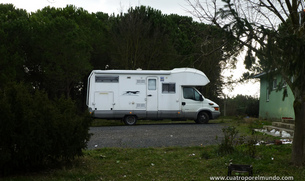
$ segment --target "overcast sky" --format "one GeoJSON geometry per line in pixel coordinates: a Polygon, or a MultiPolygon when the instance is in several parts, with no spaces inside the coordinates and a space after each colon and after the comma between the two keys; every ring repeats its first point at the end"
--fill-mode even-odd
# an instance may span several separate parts
{"type": "MultiPolygon", "coordinates": [[[[81,7],[89,12],[89,13],[102,12],[110,14],[118,14],[121,12],[126,12],[130,7],[141,6],[141,5],[148,6],[158,10],[161,10],[163,14],[176,14],[193,17],[188,11],[192,10],[191,8],[185,0],[0,0],[0,3],[9,3],[13,4],[17,8],[26,9],[28,13],[34,12],[47,6],[62,8],[70,4],[74,5],[79,8],[81,7]]],[[[226,89],[224,89],[225,94],[232,96],[239,94],[248,95],[259,96],[259,83],[251,82],[247,84],[237,85],[233,91],[226,89]]],[[[243,64],[241,60],[237,66],[237,70],[228,70],[224,71],[226,76],[229,76],[231,73],[237,80],[246,71],[243,64]]]]}
{"type": "Polygon", "coordinates": [[[110,14],[114,13],[117,14],[121,12],[125,12],[131,7],[143,5],[152,7],[155,9],[161,10],[163,14],[177,14],[186,16],[190,16],[192,15],[185,10],[190,8],[185,0],[0,0],[0,3],[11,3],[15,5],[15,7],[25,9],[29,12],[34,12],[37,10],[47,6],[64,7],[69,4],[75,5],[77,7],[81,7],[89,12],[102,12],[110,14]]]}

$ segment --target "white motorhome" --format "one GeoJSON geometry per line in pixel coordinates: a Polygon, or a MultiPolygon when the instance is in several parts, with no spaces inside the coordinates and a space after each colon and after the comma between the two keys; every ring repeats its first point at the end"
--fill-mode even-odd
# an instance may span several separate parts
{"type": "Polygon", "coordinates": [[[169,119],[180,120],[193,119],[197,123],[208,123],[209,120],[217,118],[220,114],[219,106],[215,103],[208,99],[203,97],[199,91],[194,86],[204,86],[210,82],[206,75],[201,71],[191,68],[177,68],[172,70],[93,70],[88,78],[87,93],[87,98],[86,103],[90,112],[97,118],[108,119],[122,119],[126,125],[131,125],[136,124],[137,119],[169,119]]]}

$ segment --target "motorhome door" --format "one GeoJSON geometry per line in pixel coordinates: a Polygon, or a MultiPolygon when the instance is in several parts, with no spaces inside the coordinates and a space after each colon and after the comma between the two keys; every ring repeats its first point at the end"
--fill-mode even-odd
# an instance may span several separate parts
{"type": "Polygon", "coordinates": [[[97,91],[96,93],[95,91],[95,106],[96,110],[112,110],[113,108],[113,103],[114,99],[113,92],[101,92],[97,91]]]}
{"type": "Polygon", "coordinates": [[[148,118],[152,118],[157,117],[158,106],[158,102],[157,85],[157,77],[148,77],[147,79],[147,83],[146,100],[146,106],[147,116],[148,118]]]}
{"type": "Polygon", "coordinates": [[[195,88],[191,87],[183,87],[182,102],[181,101],[182,107],[182,113],[183,113],[185,117],[193,117],[195,120],[197,113],[198,109],[201,108],[203,103],[202,104],[203,99],[202,96],[195,88]]]}

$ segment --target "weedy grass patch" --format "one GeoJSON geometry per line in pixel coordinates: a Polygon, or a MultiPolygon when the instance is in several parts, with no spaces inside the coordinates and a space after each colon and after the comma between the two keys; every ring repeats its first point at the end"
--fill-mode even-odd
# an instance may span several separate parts
{"type": "Polygon", "coordinates": [[[212,146],[200,147],[179,147],[129,149],[125,148],[106,148],[94,150],[88,150],[84,151],[84,156],[77,159],[69,165],[63,167],[34,174],[22,175],[3,178],[3,180],[86,180],[209,180],[209,176],[226,176],[229,163],[238,164],[249,164],[253,165],[253,171],[254,175],[267,176],[293,176],[295,180],[303,180],[305,172],[304,168],[296,168],[290,164],[291,145],[273,145],[267,146],[265,145],[257,146],[257,153],[255,157],[249,156],[244,149],[238,147],[234,153],[222,155],[217,150],[217,145],[212,146]]]}
{"type": "MultiPolygon", "coordinates": [[[[228,137],[229,139],[234,137],[233,141],[229,140],[228,145],[234,149],[230,152],[220,152],[221,145],[215,145],[200,147],[173,147],[151,148],[106,148],[91,150],[83,150],[84,156],[76,159],[72,162],[65,165],[59,166],[59,168],[46,170],[36,173],[23,174],[2,178],[4,180],[39,180],[46,181],[63,180],[67,181],[82,180],[90,181],[103,180],[124,180],[128,181],[141,180],[209,180],[213,176],[226,176],[228,173],[228,167],[230,163],[237,164],[245,164],[253,166],[253,176],[293,176],[295,180],[304,180],[305,168],[292,166],[290,162],[291,152],[291,145],[264,145],[254,146],[254,141],[264,139],[265,135],[251,132],[252,127],[260,126],[261,122],[255,122],[254,125],[244,120],[230,120],[226,119],[221,121],[230,127],[228,137]],[[238,131],[239,137],[234,136],[238,131]]],[[[267,139],[276,139],[273,137],[267,137],[267,139]]],[[[222,130],[227,134],[226,130],[222,130]]]]}

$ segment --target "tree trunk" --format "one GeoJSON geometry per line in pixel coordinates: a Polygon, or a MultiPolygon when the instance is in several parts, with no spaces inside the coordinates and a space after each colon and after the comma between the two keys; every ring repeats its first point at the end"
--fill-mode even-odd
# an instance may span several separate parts
{"type": "Polygon", "coordinates": [[[292,161],[295,166],[302,166],[305,162],[305,92],[298,95],[297,96],[296,94],[294,103],[295,119],[295,127],[293,140],[292,153],[292,161]]]}

